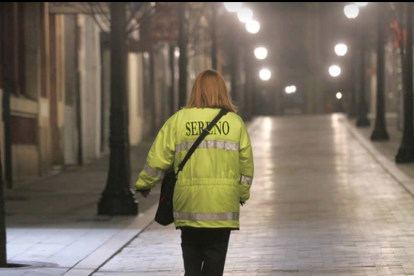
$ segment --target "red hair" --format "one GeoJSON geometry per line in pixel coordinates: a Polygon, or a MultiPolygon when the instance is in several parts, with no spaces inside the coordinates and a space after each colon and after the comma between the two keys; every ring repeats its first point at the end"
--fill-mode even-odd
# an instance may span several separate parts
{"type": "Polygon", "coordinates": [[[193,86],[191,94],[187,106],[184,108],[222,108],[235,113],[237,112],[237,109],[232,102],[226,86],[225,82],[223,78],[217,71],[211,70],[205,70],[198,75],[193,86]]]}

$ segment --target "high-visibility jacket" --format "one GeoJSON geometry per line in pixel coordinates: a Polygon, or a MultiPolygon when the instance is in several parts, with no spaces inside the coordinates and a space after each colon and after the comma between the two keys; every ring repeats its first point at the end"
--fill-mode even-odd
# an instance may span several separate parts
{"type": "MultiPolygon", "coordinates": [[[[246,202],[250,196],[250,188],[252,184],[254,171],[252,150],[249,135],[242,119],[236,113],[228,112],[217,124],[193,154],[179,175],[174,192],[173,203],[175,224],[177,228],[184,227],[207,228],[228,228],[239,229],[240,202],[246,202]]],[[[196,139],[221,110],[217,108],[191,108],[181,110],[168,119],[158,134],[150,150],[146,163],[135,186],[137,190],[144,190],[153,188],[156,184],[161,182],[167,169],[174,164],[175,172],[196,139]]]]}

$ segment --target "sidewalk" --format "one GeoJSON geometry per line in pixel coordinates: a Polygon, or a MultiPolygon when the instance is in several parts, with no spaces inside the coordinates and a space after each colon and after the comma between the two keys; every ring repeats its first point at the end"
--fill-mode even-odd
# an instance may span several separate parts
{"type": "MultiPolygon", "coordinates": [[[[145,215],[158,199],[159,194],[158,190],[153,191],[148,200],[139,200],[139,209],[140,215],[136,217],[117,217],[97,216],[97,203],[106,184],[108,165],[108,155],[103,159],[80,168],[75,168],[50,177],[38,180],[28,185],[23,185],[13,190],[6,191],[7,246],[9,263],[20,263],[29,264],[34,267],[26,268],[0,269],[0,276],[37,275],[62,275],[76,265],[83,264],[83,271],[78,271],[76,275],[88,275],[114,253],[142,230],[153,219],[149,215],[145,215]]],[[[131,149],[132,176],[130,181],[135,182],[139,173],[144,165],[147,154],[152,142],[146,142],[137,147],[131,149]]]]}
{"type": "MultiPolygon", "coordinates": [[[[402,135],[402,131],[398,129],[397,122],[397,118],[393,119],[387,119],[387,130],[390,136],[390,140],[385,142],[374,142],[372,143],[377,150],[389,160],[395,163],[395,157],[397,153],[401,143],[402,135]]],[[[414,179],[414,164],[405,164],[397,166],[402,171],[408,176],[412,179],[414,179]]],[[[364,139],[370,140],[370,138],[375,122],[371,120],[371,128],[358,128],[358,132],[362,134],[366,138],[364,139]]],[[[349,120],[350,124],[355,125],[355,120],[349,120]]]]}
{"type": "MultiPolygon", "coordinates": [[[[343,116],[267,118],[257,118],[250,130],[255,159],[255,178],[250,199],[242,209],[241,220],[241,230],[232,233],[226,266],[225,275],[361,275],[414,275],[414,199],[378,161],[382,156],[373,156],[366,148],[364,143],[351,131],[343,116]]],[[[127,246],[96,272],[93,276],[150,275],[154,276],[169,275],[183,275],[183,269],[180,244],[180,233],[171,226],[165,228],[153,223],[127,246]]]]}

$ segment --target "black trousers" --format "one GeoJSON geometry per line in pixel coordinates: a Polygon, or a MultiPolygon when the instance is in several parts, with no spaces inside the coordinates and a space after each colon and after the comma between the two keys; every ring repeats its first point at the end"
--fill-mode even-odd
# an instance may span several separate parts
{"type": "Polygon", "coordinates": [[[231,230],[227,229],[213,229],[181,228],[182,247],[185,271],[185,276],[222,276],[224,269],[230,234],[231,230]]]}

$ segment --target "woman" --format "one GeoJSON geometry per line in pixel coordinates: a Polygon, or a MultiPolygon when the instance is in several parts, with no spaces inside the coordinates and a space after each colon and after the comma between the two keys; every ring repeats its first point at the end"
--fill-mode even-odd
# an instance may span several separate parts
{"type": "Polygon", "coordinates": [[[141,192],[143,196],[147,197],[150,191],[157,183],[161,182],[166,169],[174,164],[175,171],[194,141],[223,108],[229,111],[216,125],[194,153],[184,168],[179,174],[175,189],[173,202],[175,225],[177,229],[181,229],[182,247],[185,271],[185,276],[198,275],[209,275],[216,276],[223,274],[230,234],[230,230],[239,230],[239,215],[240,207],[249,199],[251,186],[254,172],[252,150],[248,133],[242,119],[236,114],[236,110],[229,97],[224,80],[218,72],[211,70],[207,70],[199,74],[194,84],[188,105],[170,118],[161,129],[149,153],[146,164],[136,184],[136,190],[141,192]]]}

